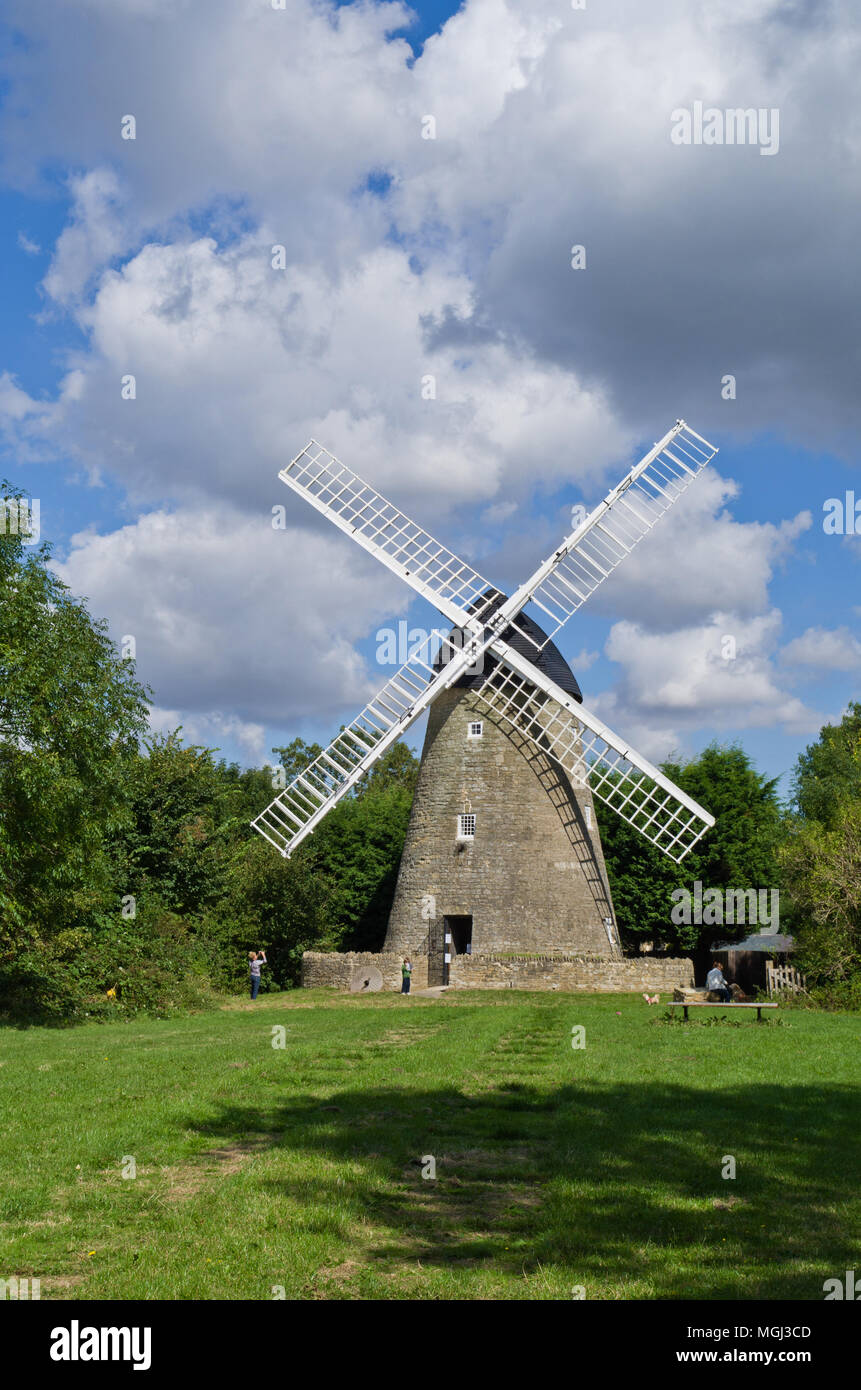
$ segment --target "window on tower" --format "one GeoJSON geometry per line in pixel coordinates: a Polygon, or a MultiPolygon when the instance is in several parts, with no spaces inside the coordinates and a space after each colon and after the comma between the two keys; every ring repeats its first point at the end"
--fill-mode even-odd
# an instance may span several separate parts
{"type": "Polygon", "coordinates": [[[467,736],[470,739],[478,739],[483,737],[483,722],[479,721],[475,721],[468,723],[467,736]]]}
{"type": "Polygon", "coordinates": [[[458,816],[457,838],[459,841],[468,840],[473,840],[475,836],[476,817],[474,813],[465,813],[458,816]]]}

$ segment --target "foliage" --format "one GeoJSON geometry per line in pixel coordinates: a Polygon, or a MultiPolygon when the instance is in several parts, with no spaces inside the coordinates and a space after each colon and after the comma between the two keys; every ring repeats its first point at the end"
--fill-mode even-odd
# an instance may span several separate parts
{"type": "Polygon", "coordinates": [[[224,887],[225,856],[216,836],[217,828],[230,816],[236,789],[227,787],[209,749],[182,746],[180,729],[165,737],[157,737],[145,745],[145,756],[136,758],[130,770],[127,791],[132,816],[115,839],[115,860],[124,892],[139,894],[153,888],[171,910],[181,914],[199,911],[219,898],[224,887]]]}
{"type": "Polygon", "coordinates": [[[89,940],[97,914],[107,909],[113,894],[107,841],[129,816],[125,779],[147,721],[146,692],[135,679],[133,663],[118,660],[103,623],[92,620],[85,607],[48,568],[49,548],[26,549],[21,536],[2,534],[0,542],[0,1002],[27,989],[38,1013],[41,998],[50,1013],[61,1007],[63,977],[74,979],[73,961],[89,940]]]}
{"type": "Polygon", "coordinates": [[[793,796],[799,814],[806,820],[829,826],[839,805],[847,798],[861,800],[861,703],[852,702],[839,725],[827,725],[822,728],[817,742],[809,746],[798,759],[793,779],[793,796]]]}
{"type": "Polygon", "coordinates": [[[791,902],[793,927],[798,946],[796,963],[807,974],[812,1000],[828,1008],[861,1006],[861,768],[861,704],[853,702],[838,726],[826,725],[820,731],[819,739],[799,756],[793,779],[793,792],[798,815],[790,821],[780,855],[783,882],[791,902]]]}
{"type": "Polygon", "coordinates": [[[828,825],[800,820],[795,823],[781,853],[784,882],[792,898],[799,921],[797,932],[799,966],[819,984],[832,987],[857,975],[861,958],[861,801],[844,798],[831,811],[828,825]]]}
{"type": "MultiPolygon", "coordinates": [[[[782,831],[782,816],[775,783],[755,771],[747,754],[737,746],[721,747],[713,743],[697,758],[684,764],[668,760],[661,770],[716,817],[716,824],[678,866],[611,810],[600,815],[601,838],[622,939],[632,944],[645,936],[665,945],[669,950],[687,953],[711,942],[716,927],[672,923],[673,889],[684,888],[691,892],[697,880],[706,888],[763,888],[777,885],[777,849],[782,831]]],[[[721,928],[721,934],[743,936],[746,926],[721,928]]]]}

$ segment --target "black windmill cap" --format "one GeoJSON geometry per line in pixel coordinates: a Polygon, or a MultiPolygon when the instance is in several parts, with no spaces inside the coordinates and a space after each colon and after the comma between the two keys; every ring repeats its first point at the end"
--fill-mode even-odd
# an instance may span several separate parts
{"type": "MultiPolygon", "coordinates": [[[[534,664],[540,672],[578,702],[582,703],[583,696],[575,675],[557,647],[533,619],[522,611],[515,619],[517,626],[509,625],[499,636],[515,651],[534,664]],[[537,651],[533,642],[542,649],[537,651]]],[[[506,600],[507,596],[497,588],[489,588],[478,601],[469,604],[467,612],[478,614],[485,624],[506,600]]],[[[454,689],[478,689],[497,664],[497,660],[488,651],[484,658],[484,668],[481,672],[464,674],[454,684],[454,689]]],[[[434,670],[441,671],[451,658],[444,645],[434,660],[434,670]]],[[[449,634],[449,638],[463,642],[457,635],[466,633],[464,629],[455,626],[449,634]]]]}

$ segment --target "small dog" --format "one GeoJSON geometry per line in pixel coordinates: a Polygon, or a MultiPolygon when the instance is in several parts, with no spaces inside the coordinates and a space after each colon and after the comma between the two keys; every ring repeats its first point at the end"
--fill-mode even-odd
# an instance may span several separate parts
{"type": "Polygon", "coordinates": [[[651,997],[645,992],[642,996],[647,1004],[655,1004],[659,1003],[659,995],[657,994],[651,997]]]}

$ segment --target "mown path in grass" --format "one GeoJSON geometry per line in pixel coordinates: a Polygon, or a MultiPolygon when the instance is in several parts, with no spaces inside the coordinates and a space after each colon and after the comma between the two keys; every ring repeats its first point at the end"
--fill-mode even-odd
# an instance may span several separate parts
{"type": "Polygon", "coordinates": [[[751,1016],[710,1026],[665,1023],[638,997],[460,993],[432,999],[297,992],[186,1019],[0,1033],[0,1276],[40,1277],[43,1297],[228,1299],[303,1298],[569,1298],[579,1286],[587,1298],[822,1299],[822,1281],[857,1266],[859,1229],[858,1092],[860,1017],[792,1011],[758,1026],[751,1016]],[[574,1025],[585,1026],[585,1049],[571,1048],[574,1025]],[[727,1155],[736,1159],[736,1179],[721,1178],[727,1155]]]}

